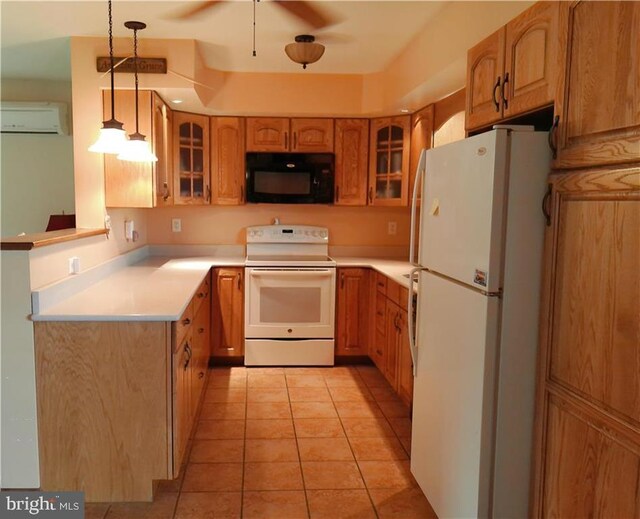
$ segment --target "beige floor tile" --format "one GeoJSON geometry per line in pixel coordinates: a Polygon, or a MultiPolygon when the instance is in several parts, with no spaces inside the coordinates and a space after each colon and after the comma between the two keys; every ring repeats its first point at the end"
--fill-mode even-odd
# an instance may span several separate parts
{"type": "Polygon", "coordinates": [[[294,419],[295,429],[297,438],[323,438],[344,437],[344,433],[342,425],[338,418],[305,418],[303,419],[294,419]]]}
{"type": "Polygon", "coordinates": [[[415,481],[410,473],[409,462],[404,460],[395,460],[391,461],[358,461],[359,466],[367,488],[406,488],[415,486],[415,481]]]}
{"type": "Polygon", "coordinates": [[[288,387],[289,398],[291,402],[331,402],[331,397],[326,387],[288,387]]]}
{"type": "Polygon", "coordinates": [[[248,439],[245,443],[245,462],[276,462],[299,461],[296,439],[248,439]]]}
{"type": "Polygon", "coordinates": [[[376,515],[373,506],[366,490],[308,490],[307,495],[311,519],[375,519],[376,515]]]}
{"type": "Polygon", "coordinates": [[[269,402],[267,403],[247,403],[247,419],[291,419],[291,409],[288,402],[269,402]]]}
{"type": "Polygon", "coordinates": [[[243,519],[307,519],[308,517],[306,498],[304,491],[249,491],[244,493],[243,502],[243,519]]]}
{"type": "Polygon", "coordinates": [[[327,387],[350,387],[355,388],[364,386],[364,383],[360,377],[356,374],[357,375],[346,375],[340,376],[328,375],[324,377],[327,387]]]}
{"type": "Polygon", "coordinates": [[[397,393],[389,386],[382,386],[380,387],[369,387],[368,389],[373,396],[375,400],[379,402],[384,401],[398,401],[399,399],[397,393]]]}
{"type": "Polygon", "coordinates": [[[349,442],[354,453],[356,460],[379,461],[408,459],[407,454],[397,438],[394,436],[392,437],[365,438],[349,437],[349,442]]]}
{"type": "Polygon", "coordinates": [[[344,365],[342,366],[334,366],[329,369],[328,374],[341,376],[348,375],[358,375],[359,373],[357,366],[353,365],[354,366],[344,365]]]}
{"type": "Polygon", "coordinates": [[[381,411],[375,402],[362,401],[360,402],[334,402],[337,411],[340,418],[366,418],[381,417],[383,416],[381,411]]]}
{"type": "Polygon", "coordinates": [[[304,479],[305,488],[314,490],[329,489],[348,489],[363,488],[364,484],[356,463],[351,461],[310,461],[306,462],[302,462],[302,468],[304,479]]]}
{"type": "Polygon", "coordinates": [[[394,489],[370,489],[370,494],[373,501],[378,512],[380,519],[437,519],[437,516],[426,498],[419,488],[394,489]]]}
{"type": "Polygon", "coordinates": [[[197,439],[240,439],[244,438],[245,422],[244,420],[200,420],[196,426],[194,438],[197,439]]]}
{"type": "Polygon", "coordinates": [[[246,377],[248,369],[244,366],[228,366],[224,367],[216,367],[209,370],[209,379],[216,377],[233,377],[242,376],[246,377]]]}
{"type": "Polygon", "coordinates": [[[282,367],[250,367],[246,368],[247,375],[265,375],[284,374],[286,368],[282,367]]]}
{"type": "Polygon", "coordinates": [[[384,415],[388,418],[410,418],[410,408],[402,402],[398,401],[379,401],[378,404],[384,415]]]}
{"type": "Polygon", "coordinates": [[[202,406],[200,417],[201,420],[211,419],[224,420],[243,420],[245,417],[245,412],[246,404],[244,403],[229,402],[223,403],[208,403],[204,402],[202,406]]]}
{"type": "Polygon", "coordinates": [[[259,419],[257,420],[247,420],[246,433],[246,439],[267,439],[290,438],[295,438],[295,433],[292,419],[259,419]]]}
{"type": "Polygon", "coordinates": [[[411,452],[411,445],[412,437],[410,436],[401,436],[403,437],[399,437],[399,440],[403,446],[408,455],[410,456],[411,452]]]}
{"type": "Polygon", "coordinates": [[[208,491],[213,492],[242,491],[243,463],[189,463],[186,468],[182,492],[197,492],[208,491]]]}
{"type": "Polygon", "coordinates": [[[286,375],[319,375],[323,376],[335,368],[329,367],[285,367],[284,371],[286,375]]]}
{"type": "Polygon", "coordinates": [[[311,374],[299,375],[287,374],[286,379],[287,385],[289,388],[296,387],[326,387],[323,375],[309,375],[311,374]]]}
{"type": "Polygon", "coordinates": [[[155,496],[154,501],[149,503],[112,503],[106,516],[106,519],[172,519],[174,513],[176,502],[178,499],[178,493],[163,493],[155,496]]]}
{"type": "Polygon", "coordinates": [[[345,438],[298,438],[298,447],[301,461],[349,461],[354,459],[351,449],[348,442],[345,438]]]}
{"type": "Polygon", "coordinates": [[[272,402],[288,402],[289,398],[288,393],[286,388],[258,388],[252,387],[248,389],[247,400],[249,403],[272,402]]]}
{"type": "Polygon", "coordinates": [[[244,440],[194,440],[189,460],[192,463],[229,463],[242,462],[243,458],[244,440]]]}
{"type": "Polygon", "coordinates": [[[389,418],[388,420],[395,433],[400,437],[411,436],[412,432],[412,423],[410,419],[405,417],[401,417],[397,418],[389,418]]]}
{"type": "Polygon", "coordinates": [[[239,492],[196,492],[194,493],[181,493],[178,503],[175,515],[175,519],[241,519],[242,494],[239,492]]]}
{"type": "Polygon", "coordinates": [[[205,390],[204,402],[209,403],[223,403],[227,402],[236,403],[241,403],[245,402],[247,397],[246,388],[217,388],[213,387],[205,390]]]}
{"type": "Polygon", "coordinates": [[[260,462],[256,463],[245,463],[244,474],[244,490],[301,490],[304,488],[300,466],[299,462],[260,462]]]}
{"type": "Polygon", "coordinates": [[[329,390],[332,400],[336,402],[371,400],[374,400],[373,396],[365,386],[354,386],[352,387],[330,387],[329,390]]]}
{"type": "Polygon", "coordinates": [[[103,519],[107,513],[110,507],[110,503],[86,503],[85,506],[85,519],[103,519]]]}
{"type": "Polygon", "coordinates": [[[234,376],[230,377],[226,376],[217,376],[219,377],[214,376],[210,376],[208,384],[207,389],[219,388],[223,388],[238,389],[246,388],[247,384],[247,376],[234,376]]]}
{"type": "Polygon", "coordinates": [[[284,374],[261,374],[259,373],[255,374],[251,373],[248,376],[247,383],[249,388],[286,388],[286,382],[284,374]]]}
{"type": "Polygon", "coordinates": [[[376,417],[372,418],[341,418],[346,433],[348,437],[358,438],[385,437],[392,437],[396,435],[386,419],[382,417],[376,417]]]}
{"type": "Polygon", "coordinates": [[[332,402],[292,402],[291,407],[294,418],[334,418],[338,416],[332,402]]]}

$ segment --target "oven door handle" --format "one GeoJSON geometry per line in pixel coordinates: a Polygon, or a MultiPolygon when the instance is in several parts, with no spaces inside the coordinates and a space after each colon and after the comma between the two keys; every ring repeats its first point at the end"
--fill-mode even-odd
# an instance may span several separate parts
{"type": "Polygon", "coordinates": [[[249,274],[253,277],[275,276],[280,277],[329,277],[334,275],[335,270],[331,269],[316,269],[294,270],[270,269],[263,269],[261,270],[251,270],[249,274]]]}

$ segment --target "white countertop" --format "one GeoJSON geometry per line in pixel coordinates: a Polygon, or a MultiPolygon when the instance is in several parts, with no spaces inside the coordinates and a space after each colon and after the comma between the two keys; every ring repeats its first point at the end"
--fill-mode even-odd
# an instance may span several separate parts
{"type": "MultiPolygon", "coordinates": [[[[65,297],[30,317],[35,321],[175,321],[179,319],[207,273],[212,267],[231,266],[244,267],[245,256],[232,256],[224,257],[214,256],[172,257],[150,256],[141,261],[122,267],[74,294],[65,297]]],[[[338,267],[366,267],[374,269],[405,287],[409,287],[409,280],[402,275],[410,272],[411,264],[401,260],[360,257],[334,257],[338,267]]]]}

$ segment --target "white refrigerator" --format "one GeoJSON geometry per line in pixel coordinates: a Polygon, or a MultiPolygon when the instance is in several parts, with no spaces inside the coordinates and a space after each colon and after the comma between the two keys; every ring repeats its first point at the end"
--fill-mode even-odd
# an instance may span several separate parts
{"type": "MultiPolygon", "coordinates": [[[[534,132],[531,127],[505,127],[423,152],[415,186],[423,175],[418,258],[415,262],[413,243],[411,260],[416,266],[412,275],[418,278],[415,340],[410,344],[414,360],[414,384],[411,471],[440,519],[473,517],[524,518],[529,516],[529,501],[542,251],[545,222],[543,208],[551,159],[545,132],[534,132]]],[[[416,198],[411,209],[415,229],[416,198]]]]}

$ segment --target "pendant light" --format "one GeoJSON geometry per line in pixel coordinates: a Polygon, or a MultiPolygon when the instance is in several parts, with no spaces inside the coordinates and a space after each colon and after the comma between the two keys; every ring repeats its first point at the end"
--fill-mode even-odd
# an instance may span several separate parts
{"type": "Polygon", "coordinates": [[[111,119],[103,122],[97,141],[88,148],[90,152],[113,154],[119,153],[122,149],[126,142],[126,136],[123,128],[123,124],[115,119],[114,84],[114,66],[113,47],[112,24],[112,1],[108,0],[109,41],[110,67],[111,105],[111,119]]]}
{"type": "Polygon", "coordinates": [[[299,35],[295,37],[295,43],[291,43],[285,46],[285,52],[290,59],[295,62],[303,65],[303,69],[306,69],[307,65],[318,61],[322,56],[324,54],[325,48],[322,44],[316,43],[314,37],[310,35],[299,35]]]}
{"type": "Polygon", "coordinates": [[[137,32],[146,28],[146,24],[142,22],[132,21],[127,21],[124,26],[134,31],[134,67],[135,89],[135,133],[129,135],[129,138],[117,159],[128,161],[139,162],[154,162],[158,160],[156,156],[151,149],[150,143],[145,140],[145,136],[139,132],[138,95],[138,65],[137,42],[137,32]]]}

